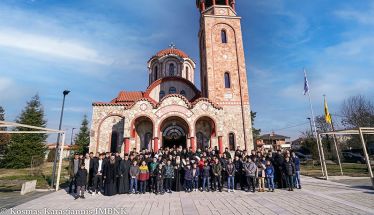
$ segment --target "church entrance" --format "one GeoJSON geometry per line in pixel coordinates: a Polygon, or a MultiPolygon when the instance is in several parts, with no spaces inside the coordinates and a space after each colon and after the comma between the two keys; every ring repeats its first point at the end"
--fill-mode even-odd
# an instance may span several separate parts
{"type": "Polygon", "coordinates": [[[162,138],[162,148],[167,148],[165,147],[171,148],[178,147],[182,146],[183,148],[187,148],[187,141],[189,129],[188,125],[184,120],[179,117],[170,117],[163,122],[161,126],[162,138]]]}

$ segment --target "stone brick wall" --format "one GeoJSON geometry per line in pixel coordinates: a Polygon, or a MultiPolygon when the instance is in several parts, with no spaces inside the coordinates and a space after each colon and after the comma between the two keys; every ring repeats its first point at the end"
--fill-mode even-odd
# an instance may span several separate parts
{"type": "Polygon", "coordinates": [[[200,48],[202,88],[203,95],[222,106],[225,113],[224,121],[225,125],[223,142],[228,146],[228,133],[233,132],[236,138],[236,144],[250,150],[254,148],[252,133],[248,88],[245,59],[242,37],[241,24],[241,19],[230,7],[217,5],[212,7],[201,15],[200,31],[199,35],[200,39],[200,48]],[[231,83],[231,88],[225,88],[224,75],[227,71],[230,75],[231,83]],[[227,43],[222,43],[221,31],[226,31],[227,43]]]}

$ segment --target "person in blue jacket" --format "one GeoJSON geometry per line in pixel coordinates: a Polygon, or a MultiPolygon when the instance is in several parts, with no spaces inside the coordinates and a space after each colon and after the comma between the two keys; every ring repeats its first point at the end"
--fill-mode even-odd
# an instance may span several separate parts
{"type": "Polygon", "coordinates": [[[274,192],[274,168],[270,161],[266,161],[266,165],[265,172],[266,178],[268,189],[269,191],[274,192]]]}
{"type": "Polygon", "coordinates": [[[300,159],[296,156],[295,152],[292,152],[292,160],[295,166],[295,173],[294,180],[294,184],[296,188],[301,189],[300,172],[300,159]]]}
{"type": "Polygon", "coordinates": [[[193,165],[192,171],[192,175],[193,177],[192,182],[193,186],[192,186],[194,191],[196,192],[198,190],[199,186],[198,182],[199,182],[200,171],[198,167],[197,169],[197,165],[195,162],[193,165]]]}

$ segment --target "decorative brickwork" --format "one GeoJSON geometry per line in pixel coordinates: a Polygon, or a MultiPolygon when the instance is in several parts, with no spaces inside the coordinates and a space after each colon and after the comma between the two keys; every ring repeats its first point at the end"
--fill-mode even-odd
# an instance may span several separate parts
{"type": "Polygon", "coordinates": [[[146,92],[120,92],[118,96],[109,103],[99,102],[93,103],[93,112],[90,145],[90,152],[105,152],[113,149],[113,142],[111,138],[113,133],[120,135],[118,139],[121,152],[134,148],[139,149],[147,147],[156,151],[175,137],[184,137],[176,141],[184,140],[184,145],[193,149],[209,146],[213,147],[217,146],[222,151],[224,147],[229,147],[229,133],[234,133],[235,139],[235,145],[249,150],[253,149],[253,143],[250,113],[250,107],[247,82],[245,61],[240,19],[235,12],[235,1],[227,1],[223,4],[209,4],[206,9],[203,1],[198,0],[197,4],[201,11],[200,33],[201,83],[201,93],[193,84],[193,78],[195,63],[183,51],[173,48],[163,50],[159,52],[148,61],[149,77],[150,84],[146,92]],[[172,60],[175,65],[171,65],[172,60]]]}

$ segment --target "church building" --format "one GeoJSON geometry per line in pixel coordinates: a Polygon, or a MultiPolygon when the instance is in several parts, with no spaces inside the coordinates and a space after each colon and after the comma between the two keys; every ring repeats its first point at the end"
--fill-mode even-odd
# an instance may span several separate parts
{"type": "Polygon", "coordinates": [[[160,51],[150,58],[147,64],[149,85],[144,91],[131,92],[123,90],[116,97],[109,102],[94,102],[90,136],[90,152],[128,152],[134,148],[137,150],[146,149],[152,150],[157,152],[160,148],[180,146],[184,148],[190,148],[194,151],[208,147],[218,147],[221,153],[226,147],[233,151],[237,148],[250,150],[254,149],[250,112],[250,108],[246,69],[241,27],[241,18],[237,14],[235,7],[235,0],[196,0],[200,15],[199,45],[200,49],[200,75],[201,86],[197,87],[194,80],[196,68],[195,61],[184,52],[174,46],[160,51]]]}

